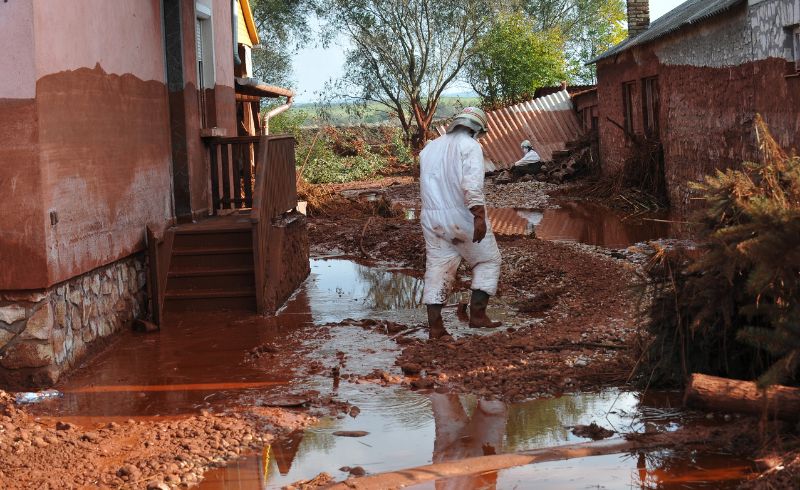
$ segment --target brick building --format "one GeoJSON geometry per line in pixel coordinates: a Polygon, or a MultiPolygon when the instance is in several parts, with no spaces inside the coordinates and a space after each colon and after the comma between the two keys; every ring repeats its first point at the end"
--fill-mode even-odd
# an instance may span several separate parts
{"type": "Polygon", "coordinates": [[[781,145],[788,149],[800,147],[800,0],[689,0],[650,24],[647,0],[629,0],[629,38],[592,61],[597,64],[600,151],[604,172],[614,174],[631,154],[631,144],[621,127],[631,133],[645,134],[662,143],[668,194],[672,205],[679,209],[691,208],[692,196],[687,182],[696,181],[717,169],[728,168],[755,157],[752,123],[755,114],[760,113],[781,145]]]}
{"type": "MultiPolygon", "coordinates": [[[[0,388],[49,384],[78,361],[92,344],[148,314],[148,288],[146,226],[161,233],[179,223],[189,224],[219,213],[218,206],[242,208],[251,201],[233,199],[225,185],[225,194],[209,185],[217,176],[214,151],[231,148],[221,136],[236,137],[240,127],[257,125],[258,120],[237,121],[237,103],[258,103],[258,96],[291,96],[290,91],[268,87],[248,78],[249,48],[258,41],[247,0],[28,0],[0,3],[0,188],[4,191],[0,213],[0,388]]],[[[294,191],[293,162],[286,172],[287,189],[273,189],[290,197],[294,191]]],[[[293,157],[293,141],[284,142],[286,161],[293,157]]],[[[296,250],[299,263],[308,258],[302,246],[296,250]]],[[[251,160],[259,136],[248,141],[251,160]]],[[[228,280],[220,271],[213,271],[218,282],[228,280]]],[[[186,279],[188,274],[168,271],[177,278],[186,279]]],[[[247,171],[250,166],[224,167],[247,171]]],[[[193,278],[204,271],[196,267],[193,278]]]]}

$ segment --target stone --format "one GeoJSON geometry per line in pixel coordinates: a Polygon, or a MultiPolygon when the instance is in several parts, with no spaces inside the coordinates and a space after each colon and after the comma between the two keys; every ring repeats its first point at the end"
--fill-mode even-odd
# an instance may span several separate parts
{"type": "Polygon", "coordinates": [[[0,361],[0,365],[8,369],[34,368],[48,366],[53,363],[54,356],[53,352],[52,345],[31,341],[20,341],[10,347],[0,361]]]}
{"type": "Polygon", "coordinates": [[[82,301],[83,297],[83,293],[77,284],[73,284],[70,288],[68,296],[70,302],[75,305],[80,305],[82,301]]]}
{"type": "MultiPolygon", "coordinates": [[[[83,326],[84,323],[82,317],[81,312],[81,308],[77,307],[73,307],[71,313],[71,326],[73,330],[80,330],[83,326]]],[[[84,309],[88,307],[85,303],[82,308],[84,309]]]]}
{"type": "Polygon", "coordinates": [[[9,331],[2,328],[0,328],[0,349],[1,349],[11,341],[16,335],[15,333],[9,331]]]}
{"type": "Polygon", "coordinates": [[[100,286],[100,290],[101,294],[106,295],[108,295],[112,293],[113,287],[112,283],[110,279],[111,278],[107,278],[102,281],[102,282],[100,286]]]}
{"type": "Polygon", "coordinates": [[[53,328],[53,317],[50,304],[46,301],[28,320],[25,329],[22,334],[22,338],[27,339],[31,339],[46,340],[50,338],[53,328]]]}
{"type": "Polygon", "coordinates": [[[24,319],[26,316],[26,312],[25,308],[19,305],[9,305],[4,307],[0,307],[0,321],[10,325],[11,324],[24,319]]]}
{"type": "Polygon", "coordinates": [[[67,328],[67,305],[65,301],[57,301],[55,305],[54,311],[55,319],[55,324],[60,328],[67,328]]]}
{"type": "Polygon", "coordinates": [[[55,359],[58,364],[62,364],[66,359],[68,353],[66,347],[66,335],[65,330],[61,329],[55,329],[52,333],[52,337],[51,341],[52,343],[55,359]]]}
{"type": "Polygon", "coordinates": [[[95,273],[92,277],[91,285],[90,288],[93,294],[96,295],[100,294],[101,284],[100,279],[100,275],[95,273]]]}

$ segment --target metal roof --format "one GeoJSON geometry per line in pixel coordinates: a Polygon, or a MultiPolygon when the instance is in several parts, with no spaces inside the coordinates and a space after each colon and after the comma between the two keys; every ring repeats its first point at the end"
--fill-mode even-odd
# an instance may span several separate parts
{"type": "MultiPolygon", "coordinates": [[[[483,148],[487,172],[511,168],[523,156],[519,144],[525,140],[529,140],[543,161],[550,161],[554,151],[566,150],[566,143],[580,138],[582,131],[569,94],[566,89],[562,91],[537,99],[487,113],[489,132],[480,142],[483,148]]],[[[440,135],[446,133],[446,126],[437,128],[440,135]]]]}
{"type": "Polygon", "coordinates": [[[746,0],[689,0],[652,22],[649,28],[634,36],[630,37],[588,62],[589,65],[598,61],[620,53],[632,47],[650,42],[682,28],[717,15],[745,1],[746,0]]]}

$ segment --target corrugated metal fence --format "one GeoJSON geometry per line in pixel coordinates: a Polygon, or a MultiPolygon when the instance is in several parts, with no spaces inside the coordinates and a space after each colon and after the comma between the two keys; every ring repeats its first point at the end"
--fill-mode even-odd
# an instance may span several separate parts
{"type": "MultiPolygon", "coordinates": [[[[487,163],[487,170],[505,169],[510,167],[522,157],[519,143],[529,139],[544,162],[552,160],[553,152],[566,149],[566,143],[580,138],[582,131],[569,94],[566,90],[537,99],[487,113],[490,131],[481,141],[487,163]]],[[[439,134],[444,134],[446,127],[438,127],[439,134]]]]}

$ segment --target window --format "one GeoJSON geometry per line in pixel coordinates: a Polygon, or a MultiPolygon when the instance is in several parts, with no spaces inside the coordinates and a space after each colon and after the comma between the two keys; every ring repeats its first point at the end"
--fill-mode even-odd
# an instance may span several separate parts
{"type": "Polygon", "coordinates": [[[792,32],[793,46],[793,55],[795,73],[796,72],[800,73],[800,26],[795,26],[792,32]]]}
{"type": "Polygon", "coordinates": [[[643,122],[645,134],[650,137],[657,137],[659,133],[658,121],[659,109],[658,77],[651,77],[642,79],[642,94],[643,122]]]}
{"type": "Polygon", "coordinates": [[[635,82],[632,81],[623,83],[622,87],[624,127],[626,133],[633,134],[634,130],[634,125],[633,118],[634,114],[633,105],[633,100],[635,88],[635,82]]]}
{"type": "Polygon", "coordinates": [[[203,128],[208,127],[208,112],[205,89],[213,89],[215,84],[215,74],[212,21],[212,12],[210,6],[206,4],[209,0],[205,0],[205,3],[197,2],[195,6],[195,41],[196,41],[198,93],[201,124],[203,128]]]}

